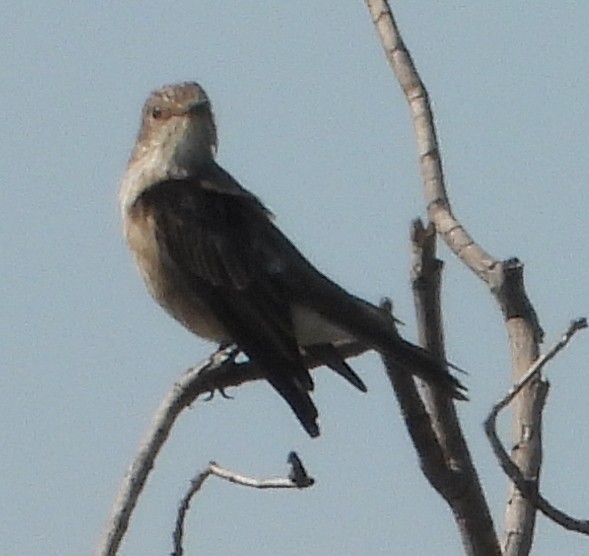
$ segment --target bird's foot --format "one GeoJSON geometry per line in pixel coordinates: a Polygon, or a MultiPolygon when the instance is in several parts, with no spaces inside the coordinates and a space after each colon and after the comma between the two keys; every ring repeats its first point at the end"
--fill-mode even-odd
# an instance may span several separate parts
{"type": "Polygon", "coordinates": [[[216,387],[212,389],[211,389],[207,397],[203,398],[203,402],[207,402],[211,401],[214,397],[216,392],[218,391],[224,399],[228,399],[230,400],[234,399],[234,397],[226,393],[225,388],[221,387],[216,387]]]}

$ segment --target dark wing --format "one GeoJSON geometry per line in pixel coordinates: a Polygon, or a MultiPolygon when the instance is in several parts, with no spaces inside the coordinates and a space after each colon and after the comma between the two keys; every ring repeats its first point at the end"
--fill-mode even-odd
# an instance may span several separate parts
{"type": "MultiPolygon", "coordinates": [[[[347,292],[316,269],[296,248],[269,219],[264,219],[260,224],[259,238],[263,239],[260,249],[275,257],[283,266],[273,273],[273,278],[287,294],[290,301],[310,308],[329,322],[335,323],[363,344],[382,353],[393,355],[396,364],[400,370],[419,377],[437,385],[455,399],[466,400],[466,389],[448,370],[448,364],[439,360],[428,351],[401,338],[396,329],[393,318],[381,309],[347,292]]],[[[331,368],[361,390],[365,391],[365,386],[332,345],[303,346],[305,350],[331,368]]]]}
{"type": "Polygon", "coordinates": [[[289,404],[311,437],[318,435],[317,410],[309,395],[314,383],[303,363],[294,332],[290,300],[278,278],[285,263],[264,241],[264,231],[269,222],[269,214],[257,198],[244,189],[215,163],[205,166],[199,175],[189,179],[163,182],[152,187],[142,195],[141,202],[148,203],[156,219],[157,240],[166,250],[178,271],[194,289],[195,293],[203,300],[228,332],[229,340],[237,343],[244,352],[265,371],[267,379],[289,404]]]}

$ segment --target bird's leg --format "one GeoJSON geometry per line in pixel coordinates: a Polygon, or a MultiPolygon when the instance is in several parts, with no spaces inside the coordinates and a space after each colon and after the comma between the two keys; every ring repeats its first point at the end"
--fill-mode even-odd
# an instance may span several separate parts
{"type": "MultiPolygon", "coordinates": [[[[228,341],[224,341],[219,344],[218,350],[211,356],[211,362],[215,363],[218,359],[222,359],[222,363],[234,363],[240,352],[240,351],[237,345],[228,341]]],[[[212,387],[209,394],[203,401],[207,402],[213,400],[215,393],[217,389],[224,399],[234,399],[233,397],[226,393],[224,387],[212,387]]]]}

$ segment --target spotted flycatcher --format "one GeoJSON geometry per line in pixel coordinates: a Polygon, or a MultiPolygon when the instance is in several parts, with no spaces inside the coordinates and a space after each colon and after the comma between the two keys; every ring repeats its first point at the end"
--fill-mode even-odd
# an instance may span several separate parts
{"type": "Polygon", "coordinates": [[[364,384],[341,358],[336,349],[342,342],[353,341],[394,357],[399,372],[408,372],[438,385],[454,398],[464,399],[460,383],[429,352],[401,338],[392,321],[379,308],[348,293],[313,267],[275,225],[270,213],[258,199],[215,162],[217,132],[210,100],[199,84],[189,82],[164,87],[152,93],[144,105],[140,130],[122,182],[120,198],[126,238],[151,295],[171,315],[195,334],[216,342],[233,343],[263,370],[265,377],[290,406],[308,433],[313,437],[319,434],[317,410],[310,396],[313,381],[303,361],[304,354],[311,355],[338,371],[359,388],[365,390],[364,384]]]}

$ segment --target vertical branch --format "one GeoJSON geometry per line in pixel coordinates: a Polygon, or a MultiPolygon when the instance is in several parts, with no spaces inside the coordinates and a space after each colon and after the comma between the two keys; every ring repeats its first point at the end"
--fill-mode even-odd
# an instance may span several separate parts
{"type": "MultiPolygon", "coordinates": [[[[514,443],[511,452],[511,458],[520,470],[524,478],[533,482],[537,491],[542,457],[541,427],[542,423],[542,411],[547,390],[547,383],[536,378],[513,402],[512,436],[514,443]]],[[[511,555],[528,554],[531,548],[536,512],[535,506],[525,499],[515,484],[511,482],[505,516],[505,539],[503,549],[504,554],[511,555]],[[529,527],[521,528],[521,523],[530,523],[529,527]]],[[[538,357],[538,346],[528,328],[526,321],[520,318],[509,321],[511,351],[514,362],[514,378],[519,380],[538,357]]]]}
{"type": "MultiPolygon", "coordinates": [[[[560,340],[545,354],[538,358],[525,374],[491,410],[485,422],[485,430],[494,452],[498,459],[503,470],[518,488],[545,516],[567,529],[589,535],[589,520],[574,518],[552,504],[540,494],[538,484],[536,480],[529,481],[524,477],[521,470],[508,455],[498,437],[496,429],[496,422],[498,414],[514,400],[520,394],[524,387],[535,379],[547,363],[566,347],[576,333],[588,327],[587,319],[583,317],[572,321],[560,340]]],[[[549,390],[547,381],[537,382],[538,390],[537,404],[544,404],[549,390]]],[[[506,549],[513,553],[509,536],[506,542],[506,549]]],[[[538,412],[543,410],[539,407],[538,412]]]]}
{"type": "MultiPolygon", "coordinates": [[[[513,365],[513,377],[515,384],[519,381],[539,355],[539,344],[543,336],[536,314],[525,292],[523,280],[523,266],[516,258],[501,263],[498,286],[493,290],[505,317],[513,365]]],[[[547,386],[539,374],[531,383],[522,390],[512,407],[512,429],[513,447],[510,455],[526,480],[538,484],[542,459],[542,440],[541,436],[542,412],[547,392],[547,386]]],[[[515,556],[529,554],[532,546],[536,515],[536,506],[523,496],[514,483],[510,483],[505,519],[505,536],[503,552],[506,556],[515,556]]]]}
{"type": "MultiPolygon", "coordinates": [[[[444,183],[443,171],[432,112],[427,92],[401,36],[387,0],[365,0],[390,66],[403,91],[409,106],[414,128],[428,214],[437,232],[460,260],[489,286],[500,307],[505,319],[512,355],[514,380],[517,381],[538,355],[542,332],[535,312],[523,286],[523,265],[517,260],[499,261],[477,244],[453,213],[444,183]]],[[[537,480],[541,464],[542,451],[540,430],[542,404],[538,402],[538,384],[530,384],[525,390],[513,412],[514,449],[513,456],[527,479],[537,480]]],[[[535,507],[515,491],[510,498],[507,513],[507,529],[506,554],[529,554],[535,523],[535,507]]]]}
{"type": "MultiPolygon", "coordinates": [[[[501,552],[490,512],[474,465],[460,426],[454,405],[444,394],[424,383],[422,385],[423,397],[430,417],[433,430],[442,449],[447,467],[451,470],[442,488],[433,485],[444,497],[451,508],[467,555],[500,555],[501,552]],[[452,492],[452,497],[444,493],[452,492]]],[[[436,258],[436,235],[434,227],[430,224],[426,230],[420,219],[412,223],[411,238],[413,256],[411,278],[416,311],[420,343],[440,359],[445,360],[443,327],[440,294],[443,263],[436,258]]]]}

